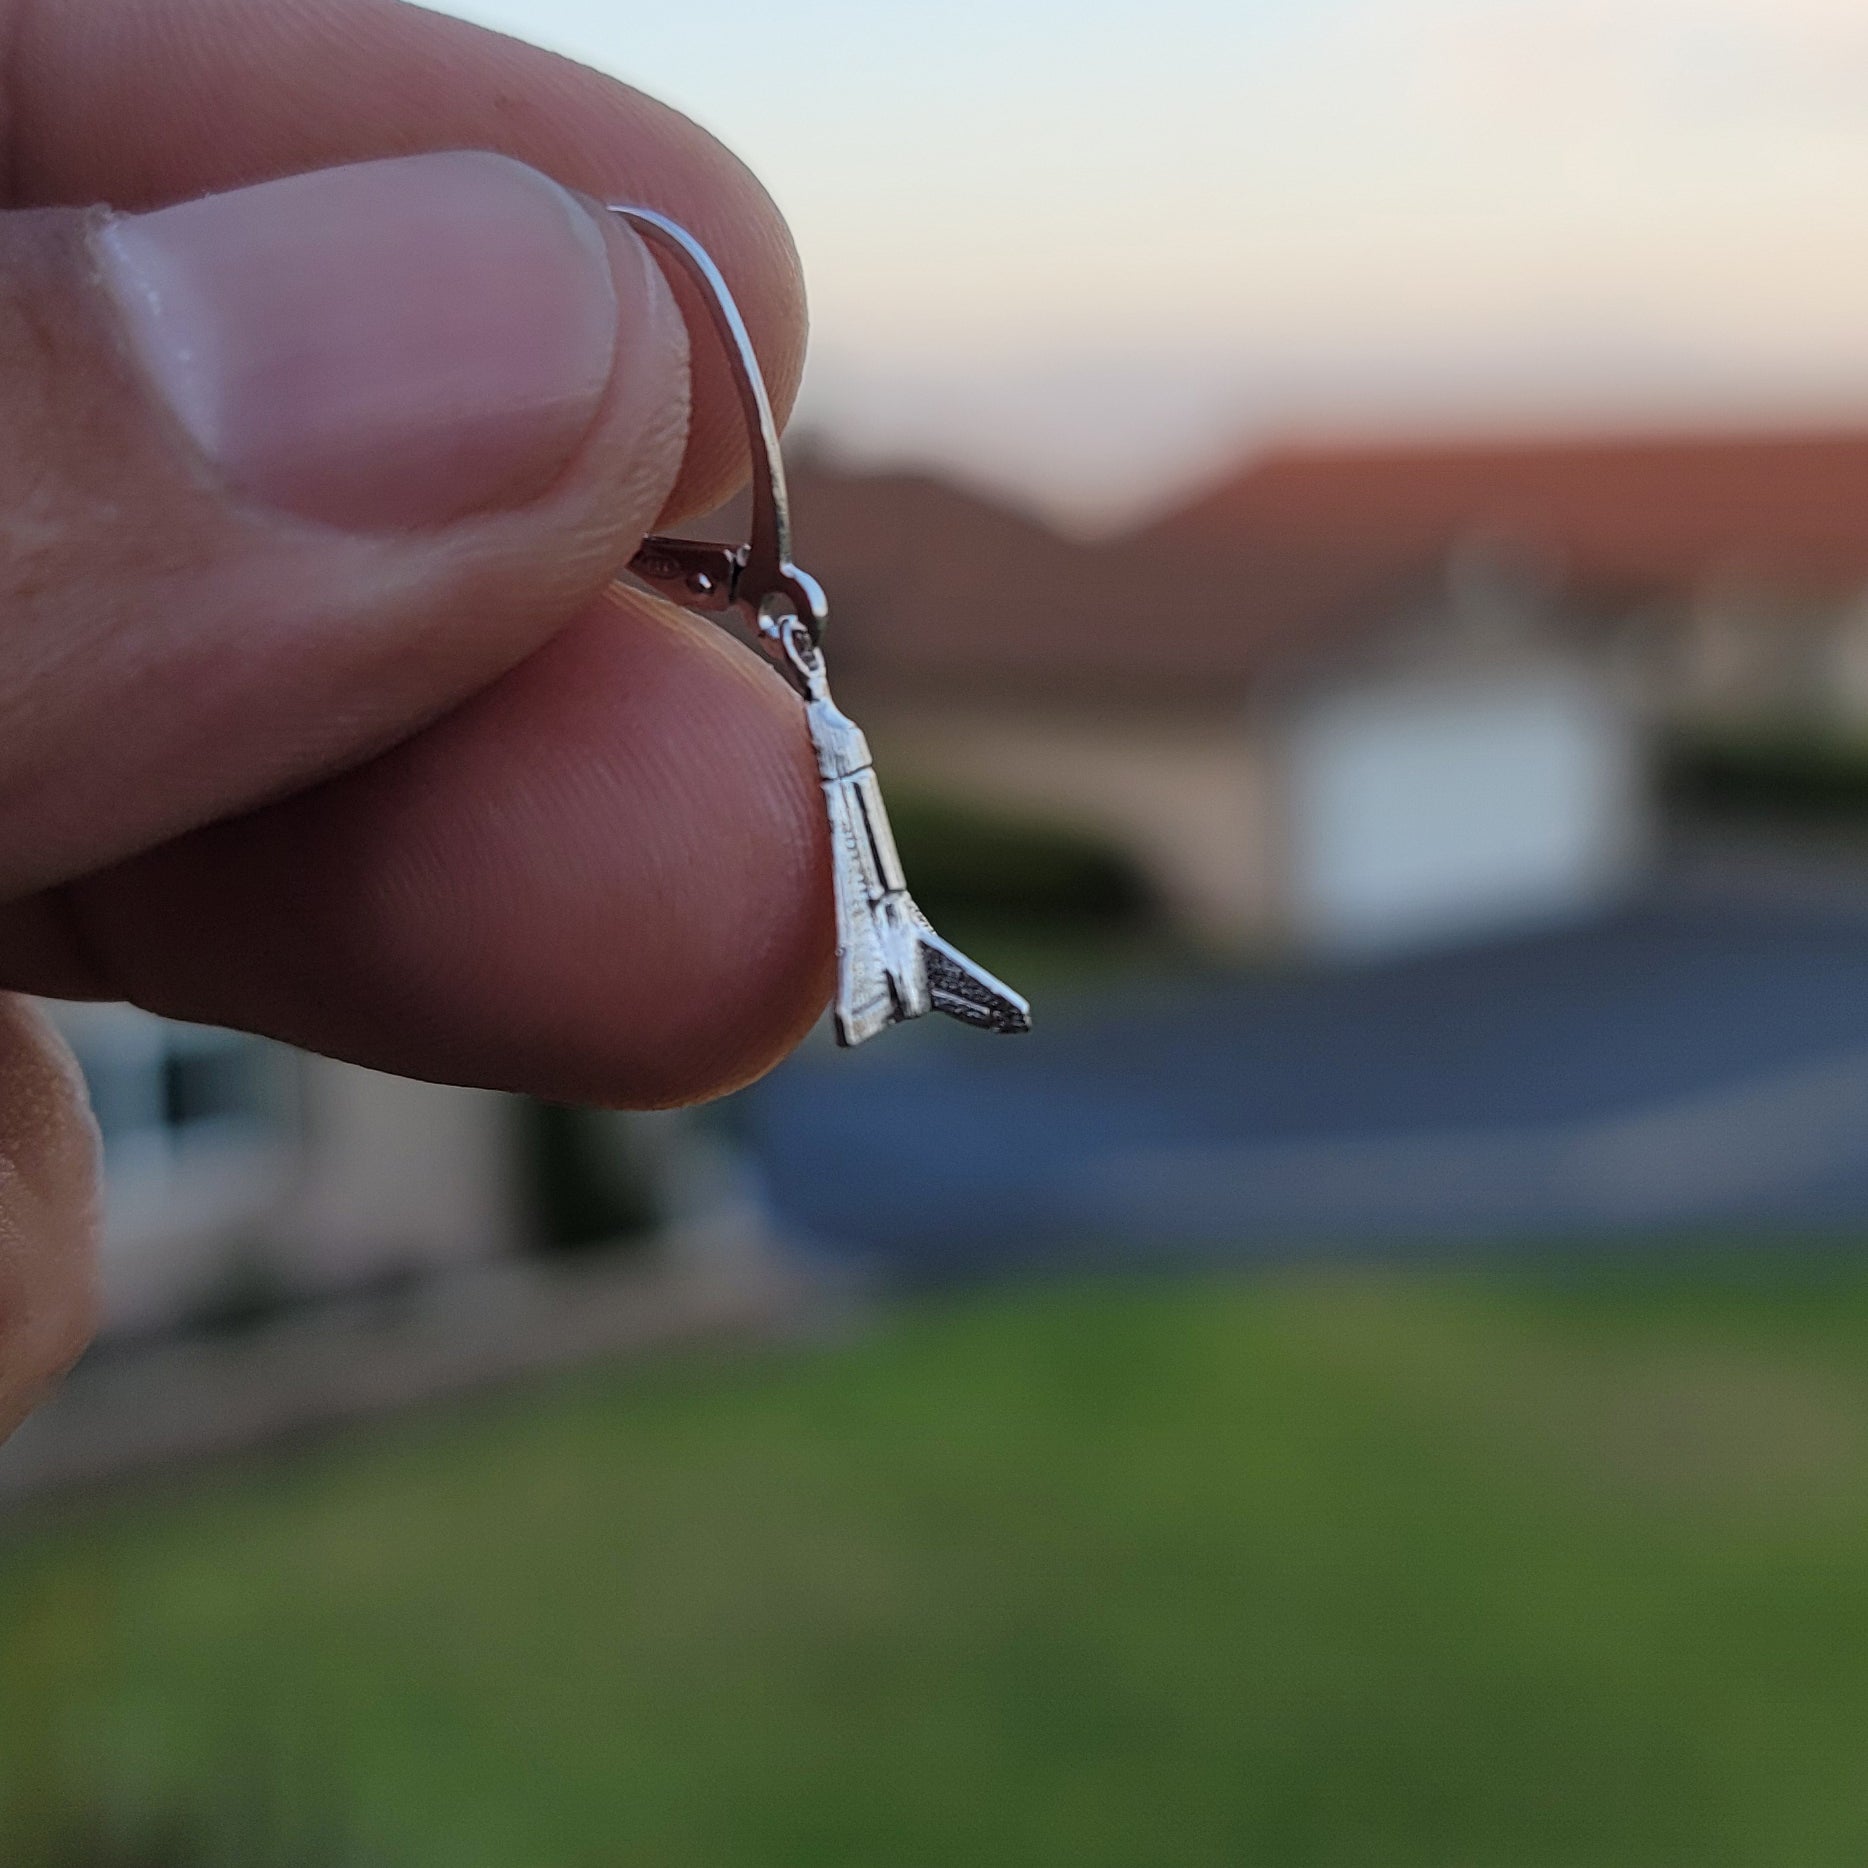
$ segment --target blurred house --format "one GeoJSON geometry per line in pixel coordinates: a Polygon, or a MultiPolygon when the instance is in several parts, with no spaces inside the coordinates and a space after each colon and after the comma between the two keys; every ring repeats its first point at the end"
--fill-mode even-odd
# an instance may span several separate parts
{"type": "Polygon", "coordinates": [[[508,1099],[482,1092],[404,1081],[226,1031],[176,1024],[119,1004],[59,1004],[52,1009],[82,1063],[104,1140],[106,1165],[105,1322],[109,1331],[135,1331],[484,1259],[520,1242],[526,1231],[520,1141],[508,1099]]]}
{"type": "Polygon", "coordinates": [[[1618,624],[1651,712],[1680,725],[1868,726],[1868,430],[1488,443],[1285,448],[1257,460],[1160,524],[1152,536],[1187,548],[1218,548],[1246,561],[1259,552],[1422,551],[1475,539],[1502,541],[1535,557],[1575,603],[1618,624]]]}
{"type": "Polygon", "coordinates": [[[812,463],[796,476],[801,556],[832,592],[837,689],[875,743],[890,782],[1095,831],[1134,855],[1182,926],[1218,947],[1283,946],[1357,954],[1577,914],[1614,895],[1639,865],[1648,837],[1640,721],[1618,680],[1611,636],[1574,627],[1568,604],[1533,558],[1477,539],[1361,540],[1350,526],[1335,544],[1174,537],[1165,530],[1096,545],[1068,539],[1027,517],[921,476],[839,474],[812,463]]]}
{"type": "Polygon", "coordinates": [[[517,1251],[574,1248],[651,1234],[686,1251],[711,1249],[714,1232],[735,1224],[732,1162],[685,1117],[553,1108],[493,1092],[401,1079],[229,1031],[179,1024],[123,1005],[59,1003],[50,1008],[81,1062],[103,1137],[105,1163],[104,1332],[117,1335],[261,1315],[284,1302],[394,1284],[471,1267],[517,1251]]]}
{"type": "Polygon", "coordinates": [[[1283,448],[1133,536],[1091,543],[1066,538],[1032,517],[918,474],[847,474],[808,460],[796,477],[803,559],[832,591],[839,686],[896,780],[1113,837],[1141,861],[1183,926],[1219,944],[1362,954],[1574,916],[1616,895],[1639,870],[1651,843],[1650,747],[1657,728],[1868,724],[1868,433],[1283,448]]]}

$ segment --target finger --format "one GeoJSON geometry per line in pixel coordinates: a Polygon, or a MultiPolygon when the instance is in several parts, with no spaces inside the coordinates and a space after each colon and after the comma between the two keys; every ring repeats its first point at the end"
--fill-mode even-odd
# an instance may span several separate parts
{"type": "Polygon", "coordinates": [[[103,988],[170,1015],[249,1028],[382,1069],[612,1105],[661,1106],[721,1093],[761,1073],[799,1041],[828,998],[834,946],[822,797],[796,698],[769,668],[721,633],[644,596],[609,598],[500,683],[370,766],[258,814],[211,828],[66,891],[63,924],[103,988]]]}
{"type": "Polygon", "coordinates": [[[41,1010],[20,996],[0,994],[0,1438],[4,1438],[80,1351],[94,1326],[97,1229],[96,1135],[74,1059],[41,1010]]]}
{"type": "MultiPolygon", "coordinates": [[[[678,218],[708,245],[741,303],[780,416],[789,410],[803,366],[805,317],[797,260],[782,219],[749,171],[695,124],[623,85],[536,48],[390,0],[0,0],[0,27],[7,47],[9,172],[17,204],[152,206],[280,175],[381,157],[457,148],[494,148],[597,198],[633,200],[678,218]]],[[[697,346],[695,413],[688,457],[669,510],[709,511],[744,477],[745,444],[730,379],[714,348],[697,346]]],[[[705,325],[684,297],[692,328],[705,325]]]]}
{"type": "Polygon", "coordinates": [[[593,599],[654,517],[679,466],[686,409],[686,331],[663,277],[633,234],[534,171],[497,155],[454,153],[329,170],[114,221],[70,210],[0,213],[0,408],[9,426],[0,484],[0,896],[46,886],[353,763],[401,737],[521,659],[593,599]]]}

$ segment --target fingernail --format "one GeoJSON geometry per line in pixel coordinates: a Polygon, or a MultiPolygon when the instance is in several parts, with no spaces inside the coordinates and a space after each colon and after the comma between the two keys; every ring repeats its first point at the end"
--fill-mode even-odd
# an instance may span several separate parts
{"type": "MultiPolygon", "coordinates": [[[[291,177],[104,224],[97,238],[104,280],[119,307],[134,355],[197,446],[228,483],[255,501],[334,525],[367,530],[425,527],[536,497],[563,471],[590,428],[633,337],[658,353],[643,366],[662,365],[657,307],[623,305],[599,224],[573,196],[536,171],[494,154],[467,152],[388,160],[291,177]]],[[[640,268],[625,289],[650,293],[652,268],[640,268]]]]}

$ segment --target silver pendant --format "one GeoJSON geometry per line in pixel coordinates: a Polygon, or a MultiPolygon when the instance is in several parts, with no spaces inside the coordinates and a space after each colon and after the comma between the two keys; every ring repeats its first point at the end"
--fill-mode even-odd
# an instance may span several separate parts
{"type": "Polygon", "coordinates": [[[908,891],[865,737],[830,697],[820,644],[828,606],[820,586],[792,564],[789,511],[777,428],[751,341],[729,289],[707,251],[680,225],[647,209],[615,204],[614,211],[698,285],[733,372],[751,436],[753,506],[750,541],[738,547],[659,537],[647,538],[628,569],[652,590],[694,612],[716,615],[738,610],[757,643],[802,695],[829,819],[839,967],[834,1017],[839,1043],[855,1047],[888,1026],[937,1011],[986,1030],[1013,1033],[1031,1029],[1028,1002],[935,934],[908,891]]]}

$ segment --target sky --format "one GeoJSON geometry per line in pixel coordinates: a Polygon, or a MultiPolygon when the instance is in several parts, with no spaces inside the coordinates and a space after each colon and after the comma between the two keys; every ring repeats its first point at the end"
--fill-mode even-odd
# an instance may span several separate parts
{"type": "Polygon", "coordinates": [[[799,424],[856,457],[924,460],[1090,521],[1156,503],[1246,450],[1287,433],[1868,418],[1868,8],[1856,0],[800,0],[688,0],[658,8],[599,0],[448,0],[444,8],[576,56],[681,106],[753,165],[789,217],[807,268],[815,339],[799,424]]]}

